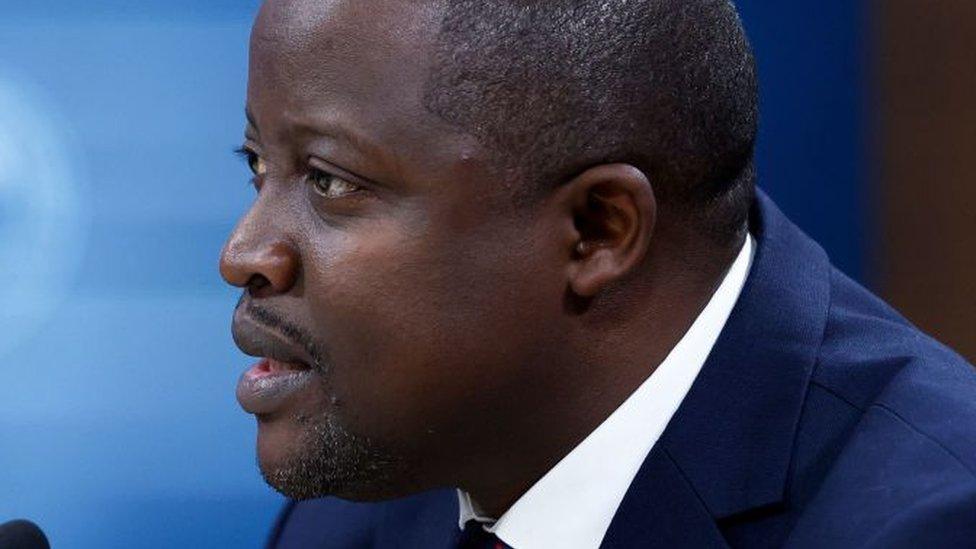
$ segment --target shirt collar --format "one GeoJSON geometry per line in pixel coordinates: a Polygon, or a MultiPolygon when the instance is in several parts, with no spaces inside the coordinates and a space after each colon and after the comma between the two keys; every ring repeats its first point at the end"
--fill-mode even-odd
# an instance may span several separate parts
{"type": "Polygon", "coordinates": [[[485,529],[510,546],[519,549],[550,547],[573,549],[595,548],[599,546],[622,500],[641,465],[663,432],[691,387],[720,334],[741,292],[752,263],[754,247],[753,237],[748,235],[745,243],[717,290],[689,329],[648,379],[596,429],[525,493],[497,521],[484,515],[467,493],[459,490],[459,526],[462,530],[467,522],[474,520],[485,524],[485,529]]]}

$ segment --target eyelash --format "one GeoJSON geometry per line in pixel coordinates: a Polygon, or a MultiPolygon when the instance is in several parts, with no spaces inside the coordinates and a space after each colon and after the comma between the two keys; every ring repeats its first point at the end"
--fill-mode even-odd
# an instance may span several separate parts
{"type": "Polygon", "coordinates": [[[247,185],[253,185],[256,177],[256,173],[254,173],[254,166],[258,159],[258,155],[253,151],[246,147],[239,147],[233,150],[236,155],[243,160],[248,168],[252,173],[252,177],[247,181],[247,185]]]}
{"type": "MultiPolygon", "coordinates": [[[[254,166],[260,159],[257,153],[246,147],[242,146],[235,149],[234,153],[241,158],[252,172],[252,178],[248,181],[248,185],[254,185],[258,175],[254,166]]],[[[358,190],[362,190],[360,186],[351,182],[344,178],[317,168],[310,168],[308,176],[308,180],[314,185],[329,178],[334,178],[350,184],[358,190]]]]}

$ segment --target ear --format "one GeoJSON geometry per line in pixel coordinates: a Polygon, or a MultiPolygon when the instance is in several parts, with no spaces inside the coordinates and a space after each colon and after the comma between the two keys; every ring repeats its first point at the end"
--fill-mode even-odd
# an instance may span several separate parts
{"type": "Polygon", "coordinates": [[[651,185],[646,176],[635,167],[624,164],[608,164],[593,167],[578,175],[560,189],[562,207],[565,215],[571,216],[573,229],[571,255],[568,273],[570,287],[576,295],[587,298],[593,297],[610,284],[631,272],[641,263],[647,252],[656,222],[657,204],[651,185]]]}

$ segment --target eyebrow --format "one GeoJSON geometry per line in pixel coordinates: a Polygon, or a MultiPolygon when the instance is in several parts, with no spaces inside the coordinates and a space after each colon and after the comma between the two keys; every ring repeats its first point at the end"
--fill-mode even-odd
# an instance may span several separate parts
{"type": "Polygon", "coordinates": [[[344,144],[355,150],[362,156],[389,160],[389,153],[365,136],[354,127],[349,126],[329,117],[313,118],[313,119],[293,122],[297,130],[316,136],[322,136],[344,144]]]}
{"type": "Polygon", "coordinates": [[[249,107],[245,106],[245,116],[248,124],[254,129],[256,133],[260,134],[260,132],[254,116],[249,107]]]}
{"type": "MultiPolygon", "coordinates": [[[[324,136],[336,141],[342,142],[355,149],[362,155],[389,159],[389,154],[381,148],[357,132],[328,121],[312,121],[295,124],[300,130],[314,134],[324,136]]],[[[245,117],[250,127],[260,136],[260,131],[256,122],[256,118],[248,106],[245,106],[245,117]]]]}

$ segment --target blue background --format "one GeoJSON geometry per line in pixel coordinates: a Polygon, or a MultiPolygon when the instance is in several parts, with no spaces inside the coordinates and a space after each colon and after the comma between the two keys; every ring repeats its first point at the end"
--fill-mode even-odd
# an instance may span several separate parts
{"type": "MultiPolygon", "coordinates": [[[[13,135],[34,144],[41,157],[68,168],[56,185],[30,162],[19,166],[17,186],[0,174],[0,189],[51,189],[46,203],[28,203],[22,194],[0,192],[0,239],[32,239],[31,220],[50,222],[53,237],[37,244],[38,258],[0,256],[0,273],[33,266],[54,273],[44,288],[0,284],[0,299],[15,313],[31,310],[31,291],[43,291],[54,302],[44,317],[0,317],[0,370],[0,521],[26,516],[42,525],[56,547],[259,547],[281,501],[261,480],[254,464],[254,421],[238,409],[233,392],[237,377],[248,361],[234,349],[227,328],[237,293],[223,286],[215,265],[225,236],[252,199],[245,169],[229,152],[240,142],[246,73],[247,33],[257,0],[43,1],[28,3],[0,0],[0,94],[21,98],[21,120],[51,127],[53,135],[13,135]]],[[[763,85],[763,122],[758,154],[762,186],[856,278],[865,278],[864,233],[870,219],[863,153],[863,14],[859,3],[847,0],[776,2],[753,0],[739,3],[756,48],[763,85]]],[[[10,126],[0,132],[25,132],[24,127],[10,126]]]]}

